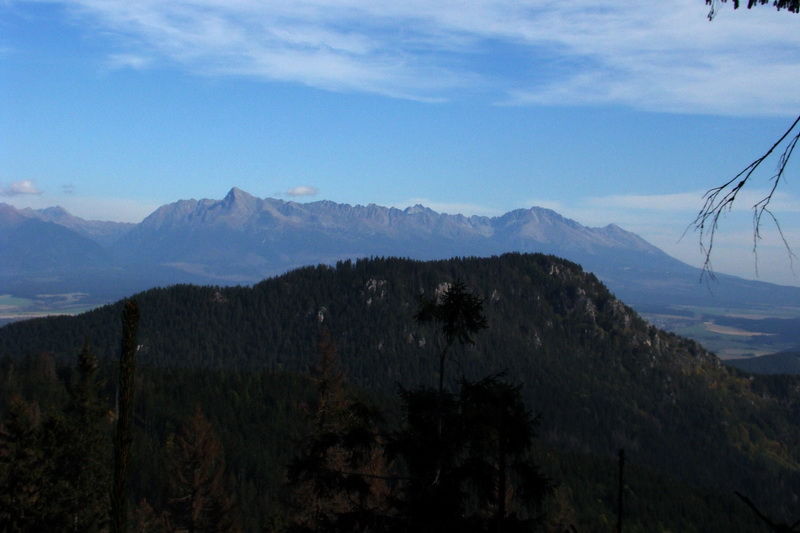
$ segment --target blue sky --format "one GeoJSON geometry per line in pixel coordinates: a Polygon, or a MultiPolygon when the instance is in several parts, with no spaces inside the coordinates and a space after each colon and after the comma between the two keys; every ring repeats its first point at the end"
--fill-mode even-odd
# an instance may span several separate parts
{"type": "MultiPolygon", "coordinates": [[[[139,221],[160,205],[187,198],[222,198],[233,185],[259,197],[405,207],[419,202],[440,212],[491,215],[533,206],[548,207],[587,226],[621,225],[684,261],[699,266],[703,259],[695,233],[680,237],[702,205],[702,194],[760,156],[800,113],[800,16],[765,8],[735,11],[726,3],[712,23],[703,0],[661,2],[580,0],[569,2],[506,0],[437,1],[311,0],[94,0],[30,1],[0,0],[0,202],[34,208],[61,205],[82,218],[139,221]]],[[[724,221],[715,245],[714,267],[721,272],[756,278],[750,207],[765,193],[775,162],[769,162],[724,221]]],[[[774,228],[766,225],[758,249],[758,279],[800,286],[774,228]]],[[[797,195],[799,156],[772,205],[790,245],[800,251],[800,206],[797,195]]]]}

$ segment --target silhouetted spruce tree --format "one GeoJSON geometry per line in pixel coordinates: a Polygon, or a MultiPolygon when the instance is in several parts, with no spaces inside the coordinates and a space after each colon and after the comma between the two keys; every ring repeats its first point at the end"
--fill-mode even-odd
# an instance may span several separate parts
{"type": "MultiPolygon", "coordinates": [[[[446,393],[444,389],[445,377],[445,364],[450,350],[455,343],[463,344],[474,344],[473,336],[481,330],[489,326],[483,311],[483,300],[470,292],[462,281],[458,280],[454,283],[449,285],[442,294],[435,293],[429,298],[420,295],[418,312],[414,316],[415,322],[420,325],[432,323],[435,329],[439,351],[438,355],[439,361],[438,394],[436,405],[437,434],[442,441],[440,445],[444,446],[444,425],[446,393]]],[[[441,476],[441,472],[435,472],[434,479],[437,483],[441,476]]]]}
{"type": "Polygon", "coordinates": [[[385,516],[384,496],[386,492],[384,463],[379,452],[380,441],[377,435],[377,426],[382,419],[381,413],[348,393],[344,388],[345,374],[340,368],[337,352],[327,329],[322,331],[317,347],[320,355],[319,363],[311,368],[312,378],[316,384],[316,395],[309,414],[312,424],[312,432],[301,441],[299,451],[288,467],[288,479],[291,489],[291,506],[294,517],[289,529],[296,532],[351,531],[375,531],[384,526],[385,516]]]}
{"type": "Polygon", "coordinates": [[[436,331],[439,350],[439,385],[438,390],[442,393],[445,380],[445,364],[449,351],[456,342],[462,345],[467,344],[474,344],[473,336],[481,330],[488,328],[488,323],[483,311],[483,300],[469,291],[463,282],[459,280],[452,284],[441,294],[435,294],[428,298],[421,296],[419,300],[419,307],[414,319],[418,325],[432,324],[436,331]]]}
{"type": "Polygon", "coordinates": [[[394,434],[387,448],[388,455],[403,467],[406,477],[402,481],[395,504],[396,511],[395,522],[402,531],[459,531],[504,532],[530,531],[540,522],[539,508],[553,487],[532,460],[530,454],[535,434],[536,420],[522,402],[519,385],[511,385],[499,376],[491,376],[476,382],[461,379],[459,396],[446,391],[442,395],[430,387],[409,391],[401,389],[400,394],[405,411],[405,427],[394,434]],[[437,405],[441,399],[441,417],[437,413],[437,405]]]}
{"type": "Polygon", "coordinates": [[[552,487],[529,458],[536,421],[522,401],[519,385],[510,385],[499,375],[491,376],[477,382],[461,379],[458,397],[444,389],[445,364],[450,350],[455,343],[463,344],[474,343],[474,335],[488,326],[483,310],[483,300],[468,291],[462,282],[457,281],[440,294],[420,299],[415,321],[419,324],[432,323],[436,331],[439,350],[439,372],[438,389],[422,388],[410,391],[401,388],[400,395],[405,412],[405,427],[394,434],[386,452],[403,465],[408,475],[396,501],[397,521],[402,530],[429,531],[526,531],[532,528],[537,518],[535,511],[552,487]]]}
{"type": "Polygon", "coordinates": [[[526,407],[520,393],[521,385],[513,385],[507,382],[502,375],[494,375],[476,382],[461,380],[459,403],[466,446],[465,475],[477,497],[477,505],[471,516],[472,522],[484,531],[506,532],[527,531],[539,521],[536,512],[553,488],[549,479],[544,476],[530,458],[537,420],[526,407]]]}
{"type": "Polygon", "coordinates": [[[98,381],[97,360],[87,341],[78,356],[76,380],[70,391],[70,400],[63,414],[56,411],[50,412],[43,425],[43,446],[48,459],[47,500],[50,511],[48,521],[51,530],[65,530],[70,529],[85,532],[99,531],[108,521],[108,497],[110,485],[110,449],[107,435],[106,418],[109,410],[101,395],[102,383],[98,381]]]}
{"type": "Polygon", "coordinates": [[[474,344],[473,336],[488,325],[483,310],[483,300],[468,291],[464,283],[458,280],[440,293],[436,292],[430,297],[421,296],[418,302],[419,308],[413,319],[419,325],[431,324],[435,332],[438,350],[439,370],[437,390],[424,387],[413,390],[400,389],[400,396],[405,412],[405,424],[403,429],[395,433],[387,447],[387,456],[403,465],[408,476],[394,501],[397,513],[396,522],[402,530],[433,531],[454,531],[466,528],[465,515],[466,493],[464,489],[465,473],[462,462],[465,450],[463,421],[459,412],[458,399],[445,388],[445,366],[450,351],[454,344],[474,344]]]}
{"type": "Polygon", "coordinates": [[[387,456],[401,471],[400,486],[393,501],[395,509],[393,520],[398,531],[436,532],[443,531],[464,531],[467,525],[465,514],[467,495],[465,491],[465,472],[462,467],[465,456],[465,447],[463,421],[458,412],[458,400],[452,393],[427,387],[408,391],[401,388],[399,393],[404,412],[404,427],[392,435],[386,447],[387,456]]]}
{"type": "Polygon", "coordinates": [[[186,421],[180,431],[168,445],[170,484],[167,508],[171,525],[175,531],[186,531],[194,533],[207,532],[234,532],[240,529],[236,514],[236,507],[230,493],[230,484],[225,471],[224,450],[210,422],[197,405],[194,413],[186,421]]]}
{"type": "Polygon", "coordinates": [[[74,439],[74,435],[62,412],[51,406],[44,418],[39,430],[39,445],[41,456],[43,460],[43,469],[38,497],[39,503],[39,509],[37,520],[43,530],[52,531],[67,531],[73,529],[70,525],[70,520],[76,508],[74,504],[76,495],[71,483],[69,475],[73,469],[67,460],[71,454],[74,439]]]}
{"type": "Polygon", "coordinates": [[[108,515],[109,457],[104,424],[107,410],[100,399],[96,359],[86,344],[79,355],[76,380],[70,392],[70,400],[64,413],[52,405],[43,420],[35,404],[29,405],[19,399],[12,402],[9,421],[0,433],[3,460],[8,465],[2,468],[4,480],[0,506],[6,509],[0,530],[72,531],[92,532],[101,530],[107,520],[108,515]]]}
{"type": "Polygon", "coordinates": [[[42,513],[41,486],[46,470],[44,458],[40,444],[40,413],[37,403],[29,404],[17,396],[12,399],[4,422],[0,427],[0,531],[34,532],[43,530],[41,520],[42,513]]]}

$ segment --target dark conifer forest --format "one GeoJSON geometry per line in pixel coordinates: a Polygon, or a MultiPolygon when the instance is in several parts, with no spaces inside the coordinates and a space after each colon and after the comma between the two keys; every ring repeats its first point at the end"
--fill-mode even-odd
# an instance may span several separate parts
{"type": "Polygon", "coordinates": [[[424,262],[387,257],[299,269],[250,287],[175,286],[153,289],[80,315],[27,320],[0,329],[0,531],[498,531],[603,532],[727,532],[791,531],[800,515],[800,377],[758,376],[727,367],[698,343],[655,329],[611,293],[592,275],[566,260],[535,254],[510,254],[497,257],[424,262]],[[123,407],[120,379],[124,307],[135,301],[139,312],[132,391],[131,439],[123,524],[114,524],[115,440],[123,407]]]}

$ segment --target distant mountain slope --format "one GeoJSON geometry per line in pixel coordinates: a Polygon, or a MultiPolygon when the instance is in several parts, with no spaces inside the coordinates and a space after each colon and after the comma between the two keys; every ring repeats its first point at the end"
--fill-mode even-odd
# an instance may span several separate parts
{"type": "Polygon", "coordinates": [[[48,222],[52,222],[70,229],[105,246],[112,243],[132,228],[136,224],[109,221],[87,220],[72,215],[59,206],[35,210],[28,208],[19,211],[24,215],[32,218],[36,218],[48,222]]]}
{"type": "MultiPolygon", "coordinates": [[[[71,263],[72,290],[95,293],[100,279],[106,285],[140,289],[173,283],[250,284],[304,265],[333,264],[338,260],[390,256],[425,260],[467,256],[485,257],[510,252],[532,252],[552,254],[579,263],[602,279],[616,295],[641,310],[677,305],[734,306],[739,305],[798,306],[800,289],[744,280],[721,274],[709,289],[701,283],[701,271],[676,260],[638,236],[612,224],[602,228],[587,228],[550,210],[536,207],[516,210],[496,218],[442,214],[420,205],[401,210],[374,205],[354,206],[324,201],[303,204],[268,198],[259,199],[235,187],[221,200],[182,200],[159,208],[139,224],[129,226],[82,221],[58,208],[34,212],[27,210],[6,214],[11,218],[36,219],[58,224],[100,244],[109,255],[100,263],[90,253],[81,267],[82,247],[71,263]],[[103,275],[98,277],[97,265],[105,267],[103,275]]],[[[29,264],[28,277],[4,278],[0,265],[0,285],[19,287],[42,277],[35,264],[29,264]]],[[[46,256],[50,251],[49,241],[43,237],[37,247],[46,256]]],[[[69,239],[54,244],[53,250],[63,249],[69,239]]],[[[48,292],[59,291],[52,284],[46,287],[48,292]]],[[[44,257],[44,264],[60,262],[44,257]]],[[[120,298],[131,291],[117,293],[120,298]]]]}
{"type": "MultiPolygon", "coordinates": [[[[299,269],[248,288],[180,286],[147,291],[137,296],[142,314],[140,364],[170,368],[257,369],[303,373],[316,358],[315,343],[320,327],[330,327],[351,380],[361,386],[392,395],[398,382],[408,387],[437,382],[432,331],[415,326],[416,297],[459,279],[484,298],[490,328],[478,336],[476,346],[454,351],[447,367],[449,381],[464,375],[474,378],[505,370],[513,381],[524,382],[527,405],[542,415],[541,436],[552,446],[611,458],[623,447],[630,462],[703,487],[712,487],[728,495],[739,489],[783,512],[800,494],[800,425],[800,382],[742,377],[694,342],[655,329],[617,299],[595,277],[574,264],[551,256],[511,254],[487,259],[476,258],[427,262],[398,259],[376,259],[299,269]]],[[[72,358],[88,337],[100,357],[114,358],[118,352],[120,303],[77,316],[30,320],[0,327],[0,357],[45,351],[72,358]]]]}
{"type": "Polygon", "coordinates": [[[511,248],[536,246],[546,253],[571,251],[587,256],[601,256],[612,250],[624,250],[680,265],[681,264],[637,236],[612,225],[601,229],[585,227],[550,210],[539,208],[517,210],[495,218],[441,214],[419,205],[402,210],[377,206],[351,206],[325,201],[302,204],[273,199],[258,199],[234,187],[223,200],[186,200],[163,206],[138,225],[118,243],[119,248],[143,249],[154,257],[166,255],[169,259],[202,258],[224,243],[218,241],[235,234],[239,243],[249,245],[251,252],[270,258],[274,250],[283,251],[289,262],[296,262],[291,253],[301,251],[322,256],[332,253],[339,258],[375,256],[387,251],[396,256],[411,255],[430,255],[442,258],[457,255],[483,255],[501,253],[511,248]],[[179,245],[177,249],[169,246],[204,236],[211,237],[201,249],[179,245]]]}
{"type": "Polygon", "coordinates": [[[759,374],[781,374],[800,375],[800,352],[785,352],[750,358],[726,360],[726,364],[747,372],[759,374]]]}
{"type": "Polygon", "coordinates": [[[97,270],[103,268],[109,261],[110,253],[96,242],[62,225],[23,215],[7,205],[0,204],[0,278],[12,276],[21,277],[32,276],[60,276],[74,269],[83,270],[97,270]]]}
{"type": "Polygon", "coordinates": [[[664,306],[677,302],[687,305],[730,305],[744,301],[749,304],[796,305],[800,300],[800,289],[744,280],[722,274],[710,289],[701,283],[701,271],[676,260],[638,236],[612,224],[602,228],[588,228],[545,208],[518,209],[497,218],[441,214],[419,205],[402,210],[377,206],[351,206],[325,201],[302,204],[273,199],[258,199],[234,187],[223,200],[186,200],[163,206],[118,241],[115,250],[128,260],[165,265],[211,283],[250,283],[306,264],[333,263],[340,259],[382,256],[396,256],[427,260],[463,256],[485,257],[513,251],[546,253],[569,259],[596,273],[619,297],[636,306],[664,306]]]}

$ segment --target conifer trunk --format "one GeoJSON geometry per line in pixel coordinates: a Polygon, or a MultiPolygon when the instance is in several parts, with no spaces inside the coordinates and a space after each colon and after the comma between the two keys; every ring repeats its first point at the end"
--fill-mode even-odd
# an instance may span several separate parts
{"type": "Polygon", "coordinates": [[[128,527],[128,470],[132,440],[132,426],[135,362],[135,356],[137,349],[137,337],[139,322],[139,311],[136,301],[126,301],[123,313],[123,331],[120,357],[117,429],[114,442],[114,475],[111,499],[111,513],[110,520],[112,533],[127,533],[128,527]]]}

